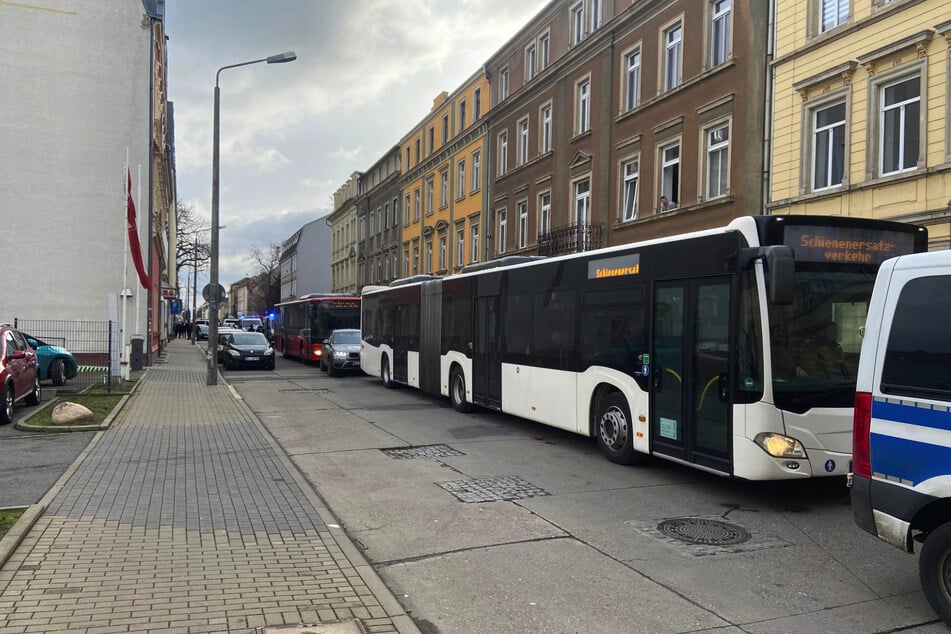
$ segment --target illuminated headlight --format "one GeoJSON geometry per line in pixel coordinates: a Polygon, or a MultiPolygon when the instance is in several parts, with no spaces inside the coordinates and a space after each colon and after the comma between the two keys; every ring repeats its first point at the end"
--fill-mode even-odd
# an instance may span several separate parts
{"type": "Polygon", "coordinates": [[[347,354],[346,352],[340,351],[335,351],[334,353],[334,357],[337,358],[346,358],[347,354]]]}
{"type": "Polygon", "coordinates": [[[231,349],[227,350],[227,351],[231,356],[235,357],[239,357],[241,356],[241,352],[237,350],[231,349]]]}
{"type": "Polygon", "coordinates": [[[274,349],[269,347],[265,352],[264,355],[267,356],[273,356],[274,354],[274,349]]]}
{"type": "Polygon", "coordinates": [[[806,453],[803,447],[799,441],[793,438],[775,433],[765,432],[757,435],[753,440],[771,456],[779,458],[806,458],[806,453]]]}

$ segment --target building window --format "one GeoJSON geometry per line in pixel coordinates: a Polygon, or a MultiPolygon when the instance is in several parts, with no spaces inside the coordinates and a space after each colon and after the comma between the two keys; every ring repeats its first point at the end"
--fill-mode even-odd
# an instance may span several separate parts
{"type": "Polygon", "coordinates": [[[580,224],[590,224],[590,218],[591,203],[590,196],[590,180],[586,179],[576,182],[574,186],[575,212],[575,221],[580,224]]]}
{"type": "Polygon", "coordinates": [[[527,117],[518,122],[518,148],[517,165],[524,165],[528,160],[529,138],[529,121],[527,117]]]}
{"type": "Polygon", "coordinates": [[[447,114],[442,117],[442,144],[444,145],[448,142],[449,138],[449,115],[447,114]]]}
{"type": "Polygon", "coordinates": [[[415,156],[416,160],[415,163],[417,166],[421,159],[421,141],[418,137],[415,142],[415,156]]]}
{"type": "Polygon", "coordinates": [[[465,245],[464,228],[459,226],[456,231],[456,265],[459,267],[463,266],[464,262],[464,249],[465,245]]]}
{"type": "Polygon", "coordinates": [[[820,0],[819,19],[819,32],[824,33],[845,23],[848,18],[850,8],[850,4],[849,0],[820,0]]]}
{"type": "Polygon", "coordinates": [[[509,69],[506,67],[501,70],[499,74],[500,95],[499,100],[501,101],[507,98],[509,93],[509,69]]]}
{"type": "Polygon", "coordinates": [[[679,21],[664,31],[664,45],[665,47],[663,61],[663,86],[665,91],[671,90],[680,85],[681,81],[682,49],[682,27],[679,21]]]}
{"type": "Polygon", "coordinates": [[[660,211],[665,211],[676,208],[679,204],[679,186],[680,146],[679,142],[661,148],[661,194],[659,202],[660,211]]]}
{"type": "Polygon", "coordinates": [[[420,221],[420,206],[421,194],[420,189],[414,189],[413,212],[413,221],[420,221]]]}
{"type": "Polygon", "coordinates": [[[479,261],[479,224],[473,224],[470,229],[470,263],[475,263],[479,261]]]}
{"type": "Polygon", "coordinates": [[[409,147],[407,147],[406,150],[406,165],[408,169],[411,164],[411,151],[409,147]]]}
{"type": "Polygon", "coordinates": [[[707,168],[706,173],[706,198],[711,199],[727,195],[729,188],[729,124],[725,123],[705,131],[706,155],[707,168]]]}
{"type": "Polygon", "coordinates": [[[572,46],[580,44],[584,36],[584,3],[580,2],[570,8],[571,29],[570,40],[572,46]]]}
{"type": "Polygon", "coordinates": [[[552,150],[552,104],[548,103],[542,107],[540,119],[540,132],[539,136],[540,144],[540,153],[545,154],[552,150]]]}
{"type": "Polygon", "coordinates": [[[880,86],[881,117],[879,122],[880,128],[880,176],[888,175],[916,169],[918,163],[920,150],[920,106],[921,96],[920,75],[909,77],[880,86]]]}
{"type": "Polygon", "coordinates": [[[458,107],[458,129],[460,133],[465,129],[466,125],[466,104],[465,100],[460,100],[458,107]]]}
{"type": "Polygon", "coordinates": [[[473,111],[472,115],[473,119],[473,122],[478,121],[481,117],[481,88],[475,88],[473,92],[473,111]]]}
{"type": "Polygon", "coordinates": [[[413,251],[413,272],[412,270],[413,275],[419,274],[419,246],[414,244],[413,251]]]}
{"type": "Polygon", "coordinates": [[[425,245],[426,249],[426,267],[425,271],[430,274],[434,273],[433,272],[433,244],[431,240],[427,240],[425,245]]]}
{"type": "Polygon", "coordinates": [[[550,63],[550,35],[546,33],[539,38],[538,46],[539,68],[540,71],[548,67],[550,63]]]}
{"type": "Polygon", "coordinates": [[[446,207],[448,204],[449,184],[448,183],[448,168],[440,172],[441,181],[440,202],[441,207],[446,207]]]}
{"type": "Polygon", "coordinates": [[[545,192],[540,194],[538,198],[539,210],[538,228],[541,235],[545,235],[551,232],[551,192],[545,192]]]}
{"type": "Polygon", "coordinates": [[[711,37],[710,66],[714,67],[728,61],[730,52],[730,38],[731,0],[720,0],[712,2],[711,25],[710,31],[711,37]]]}
{"type": "Polygon", "coordinates": [[[497,237],[498,253],[501,254],[505,252],[506,244],[506,234],[507,214],[505,210],[498,211],[498,226],[497,237]]]}
{"type": "Polygon", "coordinates": [[[383,227],[389,227],[390,223],[390,203],[388,202],[384,204],[383,227]]]}
{"type": "Polygon", "coordinates": [[[433,126],[428,129],[428,139],[427,148],[428,146],[427,156],[431,155],[434,151],[435,147],[434,145],[435,137],[435,131],[433,126]]]}
{"type": "Polygon", "coordinates": [[[424,210],[427,215],[432,214],[434,210],[434,179],[431,177],[426,180],[426,206],[424,210]]]}
{"type": "Polygon", "coordinates": [[[528,222],[528,205],[527,201],[522,201],[517,204],[518,224],[517,249],[525,248],[527,244],[528,222]]]}
{"type": "Polygon", "coordinates": [[[812,132],[812,178],[811,187],[812,191],[819,191],[841,185],[843,180],[845,161],[845,121],[846,107],[845,102],[839,102],[816,109],[811,112],[812,132]]]}
{"type": "Polygon", "coordinates": [[[404,270],[403,274],[406,276],[410,276],[410,253],[408,247],[404,249],[404,270]]]}
{"type": "Polygon", "coordinates": [[[410,215],[409,217],[411,207],[410,204],[410,197],[408,193],[405,198],[404,213],[404,220],[403,218],[404,225],[408,226],[410,223],[410,215]]]}
{"type": "Polygon", "coordinates": [[[498,135],[498,173],[500,177],[505,174],[507,170],[507,131],[504,131],[498,135]]]}
{"type": "Polygon", "coordinates": [[[399,212],[398,205],[399,199],[395,197],[392,202],[392,206],[393,210],[392,219],[393,221],[392,226],[396,227],[398,224],[399,212]]]}
{"type": "Polygon", "coordinates": [[[525,50],[525,78],[527,82],[534,78],[536,71],[536,57],[537,53],[535,44],[533,43],[528,46],[525,50]]]}
{"type": "Polygon", "coordinates": [[[580,134],[587,131],[590,127],[590,80],[586,79],[576,84],[576,107],[577,105],[576,116],[577,126],[576,133],[580,134]]]}
{"type": "Polygon", "coordinates": [[[480,190],[481,180],[481,163],[480,165],[481,154],[479,150],[472,153],[471,187],[469,191],[474,192],[480,190]]]}
{"type": "Polygon", "coordinates": [[[601,24],[601,0],[589,0],[590,17],[589,24],[589,34],[597,31],[601,24]]]}
{"type": "Polygon", "coordinates": [[[439,270],[446,270],[447,266],[447,238],[444,234],[439,237],[439,270]]]}
{"type": "Polygon", "coordinates": [[[641,59],[641,53],[639,49],[628,53],[625,57],[625,68],[626,66],[624,93],[625,97],[624,108],[625,113],[635,108],[639,104],[641,59]]]}
{"type": "Polygon", "coordinates": [[[637,215],[637,203],[639,176],[639,160],[635,158],[622,163],[622,177],[623,181],[622,185],[623,189],[622,196],[622,221],[630,221],[636,219],[637,215]]]}
{"type": "Polygon", "coordinates": [[[457,194],[457,199],[465,197],[465,185],[466,181],[465,176],[465,159],[460,159],[457,165],[457,178],[456,182],[457,194]]]}

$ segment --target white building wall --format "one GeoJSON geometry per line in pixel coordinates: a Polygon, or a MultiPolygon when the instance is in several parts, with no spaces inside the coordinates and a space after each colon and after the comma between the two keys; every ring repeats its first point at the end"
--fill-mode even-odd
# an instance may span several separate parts
{"type": "MultiPolygon", "coordinates": [[[[138,165],[142,166],[141,197],[138,202],[140,242],[148,250],[150,28],[141,0],[44,0],[38,3],[0,4],[0,184],[0,216],[14,221],[2,244],[15,251],[15,257],[7,257],[0,283],[0,322],[25,319],[108,320],[108,296],[122,288],[125,227],[124,162],[127,148],[135,193],[138,165]]],[[[147,293],[137,282],[131,258],[126,286],[139,292],[139,331],[146,333],[147,293]]],[[[128,300],[128,334],[135,328],[135,295],[128,300]]],[[[148,268],[148,252],[142,258],[148,268]]]]}

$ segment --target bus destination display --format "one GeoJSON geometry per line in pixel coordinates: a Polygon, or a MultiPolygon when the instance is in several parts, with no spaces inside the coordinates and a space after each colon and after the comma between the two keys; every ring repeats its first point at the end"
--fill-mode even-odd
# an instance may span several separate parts
{"type": "Polygon", "coordinates": [[[792,248],[798,261],[850,264],[879,264],[889,258],[913,252],[914,248],[914,235],[910,234],[861,228],[798,226],[787,226],[784,235],[784,244],[792,248]]]}

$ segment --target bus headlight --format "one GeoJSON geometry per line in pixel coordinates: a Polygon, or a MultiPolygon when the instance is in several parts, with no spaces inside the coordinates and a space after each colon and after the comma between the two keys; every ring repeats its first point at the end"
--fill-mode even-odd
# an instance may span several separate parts
{"type": "Polygon", "coordinates": [[[760,446],[771,456],[781,458],[806,458],[806,454],[805,450],[799,441],[790,437],[775,433],[768,432],[764,432],[759,434],[754,438],[754,442],[760,446]]]}

